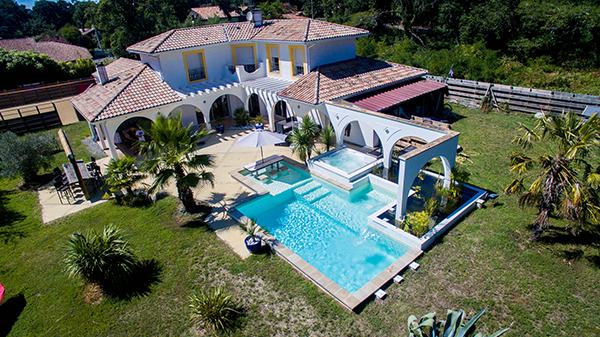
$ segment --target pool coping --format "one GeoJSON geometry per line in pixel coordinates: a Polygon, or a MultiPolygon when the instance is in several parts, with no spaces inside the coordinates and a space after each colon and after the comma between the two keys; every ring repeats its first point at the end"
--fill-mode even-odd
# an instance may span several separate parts
{"type": "MultiPolygon", "coordinates": [[[[267,233],[263,235],[263,241],[267,244],[282,258],[327,294],[332,297],[346,309],[352,311],[368,299],[372,297],[375,292],[387,284],[397,275],[402,271],[407,268],[410,263],[420,256],[423,252],[417,248],[408,246],[409,250],[398,259],[373,278],[357,291],[352,294],[347,291],[324,274],[318,270],[270,234],[267,233]]],[[[269,191],[261,187],[248,178],[239,173],[244,169],[237,169],[229,172],[235,180],[247,186],[256,192],[256,194],[238,201],[230,206],[229,214],[240,222],[247,222],[249,219],[236,209],[237,206],[269,193],[269,191]]],[[[285,162],[305,171],[307,170],[303,165],[286,156],[282,156],[285,162]]]]}

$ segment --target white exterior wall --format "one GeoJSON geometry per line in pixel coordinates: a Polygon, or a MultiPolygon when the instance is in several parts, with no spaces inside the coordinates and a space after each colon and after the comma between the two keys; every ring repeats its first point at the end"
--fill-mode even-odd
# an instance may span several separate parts
{"type": "Polygon", "coordinates": [[[310,60],[308,61],[309,71],[320,65],[328,64],[341,61],[352,59],[356,57],[356,38],[351,38],[349,39],[325,41],[314,44],[314,46],[309,45],[308,52],[310,60]]]}
{"type": "Polygon", "coordinates": [[[140,55],[141,62],[148,64],[159,76],[162,79],[164,79],[164,75],[163,75],[161,66],[160,61],[161,60],[157,57],[141,54],[140,55]]]}
{"type": "Polygon", "coordinates": [[[174,88],[181,88],[189,85],[187,79],[187,74],[184,63],[183,56],[184,52],[204,50],[208,81],[217,81],[227,77],[226,65],[233,65],[233,60],[230,44],[223,44],[221,45],[211,46],[203,48],[188,49],[171,53],[165,53],[160,55],[160,62],[164,76],[164,81],[174,88]]]}

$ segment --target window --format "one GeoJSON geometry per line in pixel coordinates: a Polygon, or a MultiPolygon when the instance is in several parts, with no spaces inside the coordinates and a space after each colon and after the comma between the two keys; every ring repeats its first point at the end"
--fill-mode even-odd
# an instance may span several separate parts
{"type": "Polygon", "coordinates": [[[186,68],[186,72],[188,77],[188,83],[192,83],[207,80],[206,61],[205,63],[204,51],[183,53],[184,59],[184,63],[186,68]]]}
{"type": "Polygon", "coordinates": [[[292,66],[292,78],[296,78],[300,77],[305,74],[305,69],[304,65],[305,61],[304,54],[304,46],[289,46],[290,54],[290,59],[292,66]]]}
{"type": "Polygon", "coordinates": [[[254,44],[246,44],[242,45],[236,45],[232,46],[232,51],[234,66],[243,65],[246,72],[250,73],[256,71],[256,57],[255,48],[254,44]]]}
{"type": "Polygon", "coordinates": [[[277,45],[273,45],[267,44],[266,47],[267,53],[267,57],[269,64],[269,73],[280,76],[280,65],[279,60],[280,62],[279,53],[279,48],[277,45]]]}

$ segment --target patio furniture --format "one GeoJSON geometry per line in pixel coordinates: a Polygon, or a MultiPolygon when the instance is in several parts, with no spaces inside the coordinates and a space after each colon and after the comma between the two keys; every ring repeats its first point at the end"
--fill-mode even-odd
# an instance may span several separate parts
{"type": "Polygon", "coordinates": [[[278,175],[279,171],[277,170],[273,170],[269,172],[269,175],[272,177],[276,177],[278,175]]]}
{"type": "Polygon", "coordinates": [[[64,204],[63,199],[64,198],[66,198],[68,203],[70,204],[70,197],[72,197],[74,201],[75,199],[74,195],[72,192],[68,184],[63,183],[62,179],[58,178],[54,178],[56,179],[52,182],[55,188],[61,204],[64,204]]]}
{"type": "MultiPolygon", "coordinates": [[[[71,163],[67,163],[62,165],[67,178],[69,184],[73,185],[74,184],[78,184],[78,181],[77,176],[73,167],[71,163]]],[[[82,160],[77,160],[77,165],[80,173],[83,180],[88,180],[92,178],[85,164],[82,160]]]]}
{"type": "Polygon", "coordinates": [[[292,130],[294,126],[297,122],[295,117],[289,117],[284,120],[279,121],[275,123],[275,128],[278,133],[286,134],[292,130]]]}
{"type": "Polygon", "coordinates": [[[258,161],[252,163],[245,166],[243,167],[248,171],[254,173],[261,169],[272,165],[277,164],[277,168],[280,168],[279,167],[278,163],[283,160],[283,157],[277,155],[273,155],[258,161]]]}

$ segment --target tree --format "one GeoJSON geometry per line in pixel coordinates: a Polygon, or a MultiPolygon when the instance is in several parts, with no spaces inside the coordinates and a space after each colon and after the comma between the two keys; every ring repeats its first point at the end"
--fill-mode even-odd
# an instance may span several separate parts
{"type": "Polygon", "coordinates": [[[26,183],[33,182],[40,168],[49,168],[53,154],[57,148],[57,144],[55,138],[46,133],[30,134],[20,137],[9,131],[0,133],[0,174],[7,177],[21,176],[26,183]]]}
{"type": "Polygon", "coordinates": [[[37,18],[41,20],[55,29],[59,29],[67,24],[72,22],[74,7],[71,3],[63,0],[54,1],[42,0],[36,0],[32,8],[32,17],[37,18]]]}
{"type": "Polygon", "coordinates": [[[299,128],[293,130],[290,134],[289,139],[291,143],[292,153],[296,153],[300,159],[306,163],[308,159],[310,159],[315,147],[315,141],[318,136],[319,132],[318,126],[308,114],[303,117],[299,128]]]}
{"type": "Polygon", "coordinates": [[[283,15],[285,12],[283,6],[283,4],[279,1],[267,1],[265,2],[261,2],[259,6],[262,10],[263,15],[263,19],[283,19],[283,15]]]}
{"type": "Polygon", "coordinates": [[[78,28],[69,24],[66,24],[60,31],[61,36],[68,42],[75,45],[78,43],[82,35],[78,28]]]}
{"type": "Polygon", "coordinates": [[[134,196],[133,188],[146,177],[146,174],[140,171],[135,164],[137,158],[126,156],[119,159],[112,159],[109,163],[107,167],[106,182],[103,189],[107,190],[105,197],[108,197],[113,194],[120,203],[122,201],[128,203],[133,200],[134,196]],[[118,193],[123,191],[125,189],[125,194],[122,200],[118,193]]]}
{"type": "Polygon", "coordinates": [[[15,38],[21,36],[23,33],[23,29],[22,24],[28,20],[29,16],[27,10],[24,5],[20,5],[14,0],[0,0],[0,38],[15,38]]]}
{"type": "Polygon", "coordinates": [[[154,181],[149,190],[150,193],[154,193],[168,184],[171,179],[175,180],[179,198],[188,212],[195,212],[197,206],[191,189],[200,185],[209,184],[214,185],[214,177],[212,173],[204,170],[214,165],[210,155],[194,153],[200,140],[212,133],[203,128],[191,134],[191,123],[186,129],[182,124],[180,114],[169,117],[159,115],[156,121],[149,130],[143,130],[153,139],[149,142],[140,142],[140,153],[147,156],[145,162],[147,171],[154,175],[154,181]]]}
{"type": "Polygon", "coordinates": [[[319,141],[325,148],[326,152],[337,145],[337,141],[335,132],[332,126],[330,125],[323,129],[319,135],[319,141]]]}
{"type": "Polygon", "coordinates": [[[532,237],[537,240],[548,226],[550,216],[558,209],[558,214],[569,221],[571,231],[577,235],[591,219],[597,223],[600,212],[600,205],[597,189],[600,184],[600,165],[594,169],[586,160],[590,152],[600,146],[600,123],[597,113],[586,120],[580,118],[572,111],[560,116],[548,115],[538,120],[533,129],[522,124],[518,129],[524,133],[514,139],[514,143],[536,152],[535,157],[516,151],[510,155],[510,172],[518,174],[518,178],[514,179],[504,190],[509,194],[520,194],[519,203],[522,207],[537,207],[539,212],[532,226],[532,237]],[[525,179],[531,175],[535,178],[525,192],[525,179]]]}

